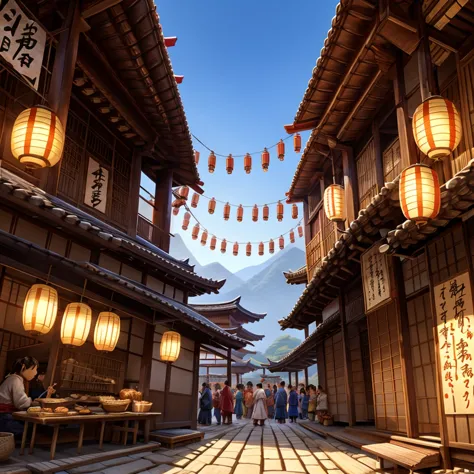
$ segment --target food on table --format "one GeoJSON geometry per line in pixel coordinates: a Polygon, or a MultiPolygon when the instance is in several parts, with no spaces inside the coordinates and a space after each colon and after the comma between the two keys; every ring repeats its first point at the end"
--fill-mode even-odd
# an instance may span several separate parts
{"type": "Polygon", "coordinates": [[[121,400],[130,399],[128,400],[135,401],[142,401],[142,393],[136,390],[132,389],[122,389],[120,392],[119,396],[121,400]]]}
{"type": "Polygon", "coordinates": [[[38,400],[41,402],[48,403],[64,403],[68,401],[66,398],[46,398],[38,400]]]}
{"type": "Polygon", "coordinates": [[[72,394],[69,396],[73,399],[77,399],[76,400],[82,397],[80,396],[82,395],[76,394],[72,394]]]}
{"type": "Polygon", "coordinates": [[[67,407],[57,407],[56,409],[55,407],[54,413],[63,413],[67,414],[69,411],[67,407]]]}
{"type": "Polygon", "coordinates": [[[53,409],[51,408],[43,408],[42,411],[44,413],[53,413],[53,409]]]}
{"type": "Polygon", "coordinates": [[[81,396],[79,399],[79,400],[84,401],[88,400],[89,398],[89,396],[87,395],[83,395],[85,396],[81,396]]]}
{"type": "Polygon", "coordinates": [[[42,411],[41,407],[30,407],[29,409],[28,407],[27,413],[37,413],[42,411]]]}
{"type": "Polygon", "coordinates": [[[81,415],[87,415],[92,413],[90,409],[86,408],[85,408],[78,410],[78,413],[81,415]]]}

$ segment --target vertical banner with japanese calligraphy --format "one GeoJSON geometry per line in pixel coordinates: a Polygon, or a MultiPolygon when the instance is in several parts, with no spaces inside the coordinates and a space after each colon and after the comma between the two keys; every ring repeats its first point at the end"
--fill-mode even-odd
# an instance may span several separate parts
{"type": "Polygon", "coordinates": [[[35,21],[30,19],[22,10],[16,1],[12,0],[0,0],[0,55],[36,89],[38,89],[46,41],[46,32],[35,21]]]}
{"type": "Polygon", "coordinates": [[[469,274],[468,272],[450,279],[438,285],[434,289],[435,294],[436,318],[442,381],[442,394],[446,414],[474,414],[474,391],[473,368],[474,342],[473,338],[474,316],[471,284],[469,274]]]}
{"type": "Polygon", "coordinates": [[[375,309],[391,300],[391,282],[387,255],[379,252],[380,243],[376,243],[361,255],[361,267],[365,306],[365,311],[368,312],[375,309]]]}
{"type": "Polygon", "coordinates": [[[98,163],[98,162],[89,156],[84,202],[87,205],[105,214],[106,209],[108,185],[109,171],[98,163]]]}

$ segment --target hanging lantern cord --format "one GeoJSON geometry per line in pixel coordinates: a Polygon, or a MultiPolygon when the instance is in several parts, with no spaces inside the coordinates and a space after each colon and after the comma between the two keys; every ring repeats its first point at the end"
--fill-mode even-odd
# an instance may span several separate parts
{"type": "Polygon", "coordinates": [[[82,292],[80,299],[81,304],[83,300],[83,299],[86,289],[88,280],[86,279],[85,279],[82,292]]]}
{"type": "Polygon", "coordinates": [[[336,176],[335,171],[334,156],[333,151],[331,148],[330,153],[331,157],[332,171],[333,184],[336,184],[336,176]]]}
{"type": "Polygon", "coordinates": [[[47,277],[46,280],[46,282],[44,283],[48,284],[49,282],[52,270],[52,265],[49,266],[47,277]]]}

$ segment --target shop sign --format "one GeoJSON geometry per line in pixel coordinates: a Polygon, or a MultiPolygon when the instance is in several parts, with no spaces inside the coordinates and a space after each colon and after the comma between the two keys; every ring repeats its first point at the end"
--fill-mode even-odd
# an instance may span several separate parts
{"type": "Polygon", "coordinates": [[[474,414],[474,391],[473,368],[474,342],[473,338],[474,318],[472,291],[469,273],[467,272],[450,279],[434,287],[435,297],[437,330],[442,382],[442,397],[444,402],[445,414],[474,414]]]}
{"type": "Polygon", "coordinates": [[[39,83],[46,41],[46,32],[33,20],[32,20],[25,14],[14,0],[2,0],[0,3],[0,55],[37,90],[39,83]]]}
{"type": "Polygon", "coordinates": [[[387,303],[391,300],[391,289],[389,268],[387,255],[379,252],[380,243],[375,244],[361,255],[361,265],[363,288],[364,292],[365,310],[367,312],[371,311],[387,303]]]}
{"type": "Polygon", "coordinates": [[[107,196],[109,171],[91,157],[89,157],[84,203],[89,206],[103,213],[107,212],[106,211],[107,196]]]}

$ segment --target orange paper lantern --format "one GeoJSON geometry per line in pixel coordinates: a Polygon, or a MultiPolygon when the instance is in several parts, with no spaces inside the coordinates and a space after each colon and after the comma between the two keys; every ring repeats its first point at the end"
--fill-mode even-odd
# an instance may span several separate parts
{"type": "Polygon", "coordinates": [[[201,245],[204,246],[206,245],[208,236],[208,233],[205,229],[201,236],[201,245]]]}
{"type": "Polygon", "coordinates": [[[211,152],[208,159],[208,168],[210,173],[214,173],[216,164],[216,157],[214,153],[214,152],[211,151],[211,152]]]}
{"type": "Polygon", "coordinates": [[[280,250],[284,249],[285,244],[284,239],[284,237],[282,236],[280,236],[279,241],[279,246],[280,250]]]}
{"type": "Polygon", "coordinates": [[[229,220],[230,212],[230,204],[227,202],[224,206],[223,216],[225,221],[229,220]]]}
{"type": "Polygon", "coordinates": [[[298,217],[298,208],[296,204],[294,203],[292,206],[292,217],[293,219],[297,219],[298,217]]]}
{"type": "Polygon", "coordinates": [[[284,160],[285,150],[285,145],[283,141],[284,140],[280,140],[277,146],[277,152],[278,158],[281,162],[282,161],[284,160]]]}
{"type": "Polygon", "coordinates": [[[234,167],[234,159],[230,153],[226,159],[226,170],[228,174],[232,174],[234,167]]]}
{"type": "Polygon", "coordinates": [[[233,255],[236,256],[238,255],[239,249],[239,245],[236,241],[233,246],[233,255]]]}
{"type": "Polygon", "coordinates": [[[290,243],[294,243],[295,241],[295,235],[294,230],[291,230],[289,234],[290,243]]]}
{"type": "Polygon", "coordinates": [[[194,157],[196,165],[198,165],[200,157],[200,152],[196,150],[194,152],[194,157]]]}
{"type": "Polygon", "coordinates": [[[186,212],[184,215],[182,226],[183,231],[184,230],[187,230],[188,228],[191,216],[189,212],[186,212]]]}
{"type": "Polygon", "coordinates": [[[195,224],[192,231],[192,238],[193,240],[197,240],[200,229],[200,228],[199,224],[195,224]]]}
{"type": "Polygon", "coordinates": [[[189,188],[186,186],[182,186],[178,189],[177,194],[181,199],[187,200],[189,193],[189,188]]]}
{"type": "Polygon", "coordinates": [[[298,153],[301,151],[301,136],[298,134],[300,133],[296,133],[293,138],[294,144],[294,150],[297,154],[298,153]]]}
{"type": "Polygon", "coordinates": [[[242,222],[243,218],[243,214],[244,210],[242,205],[239,205],[238,209],[237,210],[237,220],[238,222],[242,222]]]}
{"type": "Polygon", "coordinates": [[[200,197],[198,193],[194,193],[192,197],[191,203],[191,207],[196,208],[198,208],[197,207],[200,197]]]}
{"type": "Polygon", "coordinates": [[[216,244],[217,240],[215,236],[212,236],[210,243],[210,248],[211,250],[215,250],[216,246],[216,244]]]}
{"type": "Polygon", "coordinates": [[[227,242],[225,238],[221,243],[221,253],[225,254],[224,253],[226,252],[227,242]]]}
{"type": "Polygon", "coordinates": [[[261,159],[263,171],[266,172],[268,171],[270,160],[270,155],[267,149],[268,148],[264,148],[264,151],[262,152],[261,159]]]}
{"type": "Polygon", "coordinates": [[[264,221],[268,221],[269,217],[269,207],[266,205],[264,205],[263,210],[263,219],[264,221]]]}
{"type": "Polygon", "coordinates": [[[252,246],[250,242],[248,242],[246,246],[246,256],[251,256],[252,248],[252,246]]]}
{"type": "Polygon", "coordinates": [[[300,238],[303,237],[303,228],[302,226],[298,226],[298,234],[300,238]]]}
{"type": "Polygon", "coordinates": [[[248,153],[247,153],[244,158],[244,169],[246,173],[246,174],[250,174],[252,166],[252,158],[250,154],[248,153]]]}
{"type": "Polygon", "coordinates": [[[209,201],[208,208],[209,215],[210,214],[214,214],[216,205],[216,201],[214,197],[209,201]]]}
{"type": "Polygon", "coordinates": [[[180,208],[178,207],[174,207],[173,210],[173,215],[176,216],[180,213],[179,212],[180,208]]]}
{"type": "Polygon", "coordinates": [[[183,199],[175,199],[172,203],[172,207],[174,208],[178,208],[184,205],[187,202],[183,199]]]}
{"type": "Polygon", "coordinates": [[[252,210],[252,220],[253,222],[257,222],[258,220],[258,206],[256,205],[255,204],[252,210]]]}
{"type": "Polygon", "coordinates": [[[264,254],[264,246],[263,242],[261,242],[259,243],[258,252],[259,256],[263,256],[264,254]]]}
{"type": "Polygon", "coordinates": [[[344,189],[342,186],[335,184],[331,184],[325,189],[324,194],[324,209],[327,217],[330,221],[337,222],[342,222],[345,220],[344,211],[344,203],[345,199],[344,193],[344,189]]]}
{"type": "Polygon", "coordinates": [[[269,253],[272,254],[274,253],[274,243],[273,239],[270,239],[269,244],[269,253]]]}
{"type": "Polygon", "coordinates": [[[408,219],[418,223],[424,223],[431,219],[435,219],[440,210],[441,197],[438,176],[436,171],[423,164],[415,164],[403,170],[400,176],[399,187],[399,193],[401,208],[404,216],[408,219]]]}
{"type": "Polygon", "coordinates": [[[277,205],[277,212],[276,210],[277,215],[277,219],[280,223],[283,219],[284,207],[282,203],[280,202],[278,202],[277,205]]]}

